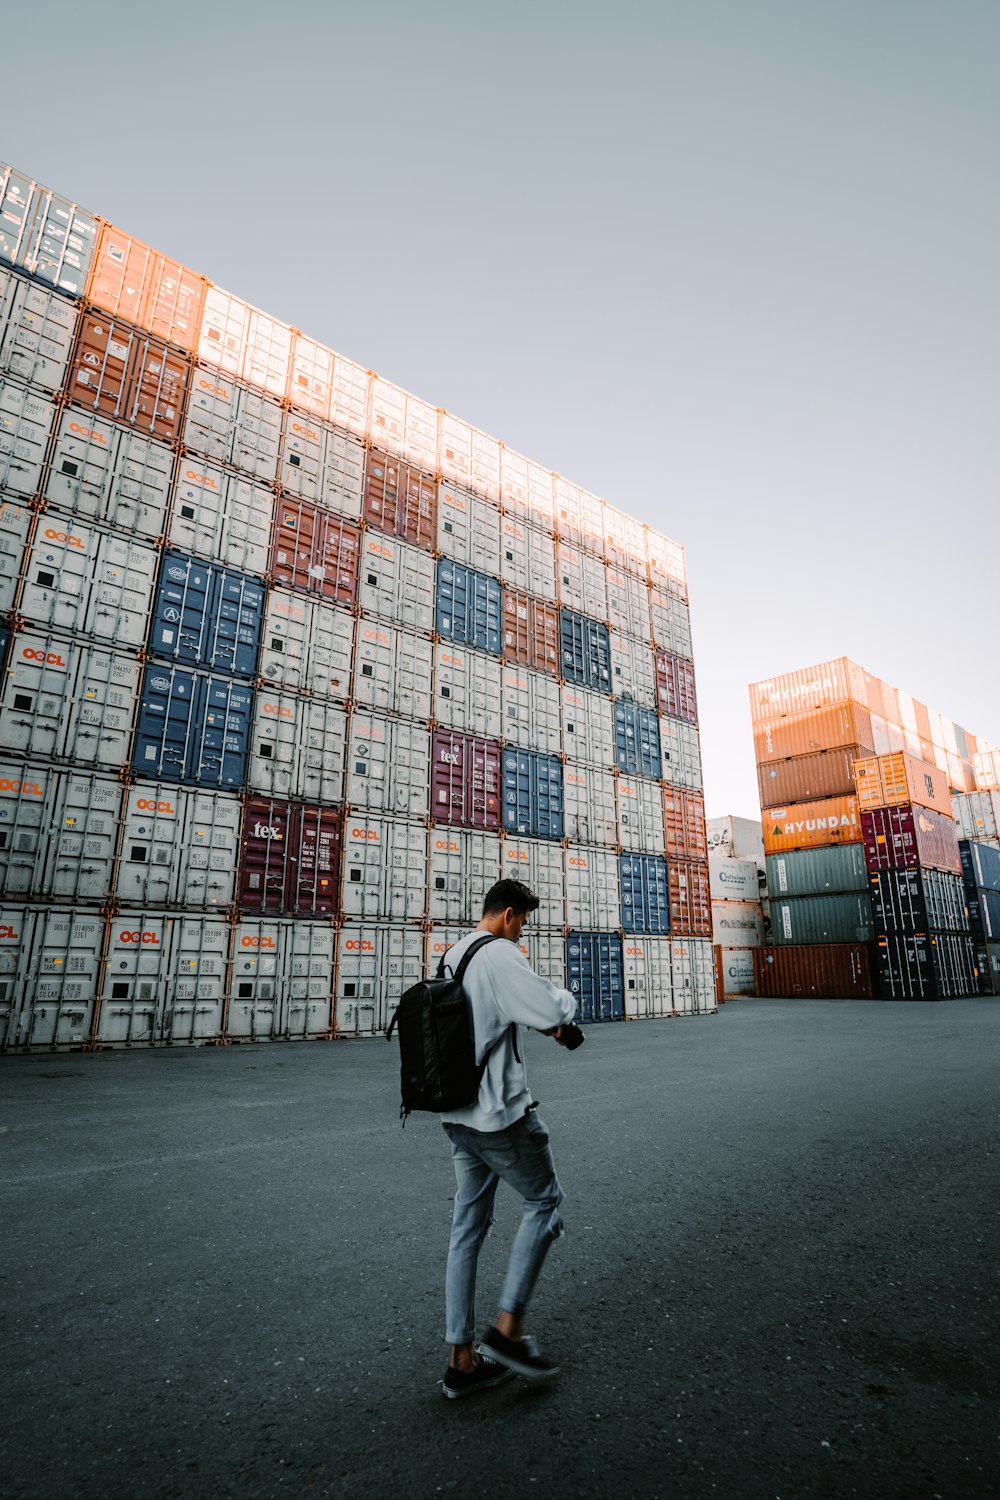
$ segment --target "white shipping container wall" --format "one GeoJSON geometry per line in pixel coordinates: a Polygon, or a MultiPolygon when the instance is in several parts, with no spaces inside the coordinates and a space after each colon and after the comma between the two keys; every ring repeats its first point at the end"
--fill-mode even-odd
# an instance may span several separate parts
{"type": "Polygon", "coordinates": [[[334,355],[332,351],[297,332],[293,338],[287,393],[287,398],[293,406],[322,419],[328,417],[332,398],[334,355]]]}
{"type": "Polygon", "coordinates": [[[364,478],[364,447],[354,439],[300,413],[293,410],[285,413],[279,458],[279,479],[283,490],[353,518],[361,515],[364,478]]]}
{"type": "Polygon", "coordinates": [[[13,383],[0,381],[0,489],[10,494],[31,497],[39,493],[45,452],[56,414],[55,404],[36,393],[13,383]]]}
{"type": "Polygon", "coordinates": [[[562,928],[566,921],[566,889],[563,846],[551,841],[504,837],[500,854],[502,878],[518,879],[527,884],[540,900],[540,905],[536,913],[531,913],[531,921],[544,928],[562,928]]]}
{"type": "Polygon", "coordinates": [[[559,540],[556,545],[558,602],[563,606],[580,612],[603,623],[608,617],[606,582],[606,566],[604,561],[559,540]]]}
{"type": "Polygon", "coordinates": [[[126,909],[114,914],[108,921],[107,953],[95,1039],[106,1044],[150,1045],[163,1040],[162,1012],[170,986],[170,921],[163,913],[126,909]]]}
{"type": "Polygon", "coordinates": [[[370,422],[369,433],[372,444],[384,452],[408,458],[411,462],[433,474],[437,468],[437,437],[438,415],[436,409],[376,375],[371,384],[370,422]]]}
{"type": "Polygon", "coordinates": [[[241,921],[234,929],[228,989],[227,1035],[250,1040],[291,1039],[325,1035],[331,1026],[334,954],[334,928],[330,924],[263,919],[241,921]]]}
{"type": "MultiPolygon", "coordinates": [[[[754,863],[758,868],[763,869],[765,861],[761,821],[728,815],[720,818],[712,818],[707,821],[707,842],[710,855],[715,854],[733,859],[746,859],[754,863]]],[[[664,724],[671,721],[661,720],[661,731],[664,724]]]]}
{"type": "Polygon", "coordinates": [[[187,450],[204,455],[209,460],[234,467],[261,482],[272,483],[276,479],[283,413],[279,405],[259,392],[236,383],[210,367],[198,366],[193,373],[182,440],[187,450]]]}
{"type": "Polygon", "coordinates": [[[499,698],[503,723],[497,732],[506,742],[552,754],[559,754],[562,749],[562,731],[560,689],[556,680],[546,674],[534,672],[526,667],[504,667],[501,676],[501,692],[499,698]]]}
{"type": "Polygon", "coordinates": [[[671,941],[673,995],[675,1012],[683,1014],[709,1013],[717,1010],[713,946],[709,939],[685,938],[671,941]]]}
{"type": "Polygon", "coordinates": [[[469,927],[464,925],[451,927],[433,926],[427,934],[425,946],[425,973],[436,974],[442,958],[446,955],[447,951],[468,934],[469,927]]]}
{"type": "Polygon", "coordinates": [[[569,758],[606,770],[616,765],[616,759],[612,700],[608,697],[576,686],[565,685],[560,690],[564,752],[569,758]]]}
{"type": "Polygon", "coordinates": [[[612,629],[649,645],[651,634],[650,591],[645,581],[622,569],[609,567],[606,576],[608,604],[608,616],[612,629]]]}
{"type": "Polygon", "coordinates": [[[499,510],[493,505],[454,486],[441,484],[438,488],[437,548],[442,555],[494,577],[500,577],[500,540],[501,518],[499,510]]]}
{"type": "Polygon", "coordinates": [[[292,335],[290,327],[251,307],[248,311],[245,342],[240,377],[250,384],[258,386],[280,399],[286,398],[291,357],[292,335]]]}
{"type": "Polygon", "coordinates": [[[12,609],[20,576],[22,571],[23,558],[33,514],[26,506],[18,505],[8,500],[0,499],[0,612],[12,609]]]}
{"type": "Polygon", "coordinates": [[[619,776],[616,780],[619,842],[623,848],[642,852],[663,854],[665,850],[662,792],[660,783],[640,778],[630,779],[619,776]]]}
{"type": "Polygon", "coordinates": [[[11,900],[103,901],[110,897],[124,786],[120,781],[90,774],[53,769],[4,756],[0,763],[0,885],[11,900]]]}
{"type": "Polygon", "coordinates": [[[557,534],[575,545],[582,546],[591,553],[603,553],[605,525],[603,501],[556,474],[555,483],[555,522],[557,534]]]}
{"type": "MultiPolygon", "coordinates": [[[[217,286],[209,285],[206,294],[197,353],[198,358],[225,371],[229,376],[240,376],[249,312],[248,305],[217,286]]],[[[283,388],[278,396],[283,398],[283,388]]]]}
{"type": "Polygon", "coordinates": [[[438,826],[430,829],[427,863],[429,884],[428,912],[431,922],[469,927],[477,925],[481,918],[483,902],[487,892],[501,877],[501,840],[496,834],[438,826]]]}
{"type": "Polygon", "coordinates": [[[60,295],[9,270],[0,270],[0,374],[54,392],[62,389],[77,322],[77,306],[60,295]]]}
{"type": "Polygon", "coordinates": [[[643,525],[615,507],[605,502],[604,506],[605,550],[609,561],[635,574],[645,582],[647,576],[645,532],[643,525]]]}
{"type": "Polygon", "coordinates": [[[618,842],[618,826],[613,773],[577,762],[567,761],[564,766],[563,783],[565,835],[570,841],[576,843],[617,846],[618,842]]]}
{"type": "Polygon", "coordinates": [[[249,788],[277,798],[286,798],[315,803],[337,803],[343,800],[347,721],[345,711],[333,703],[263,690],[256,694],[248,779],[249,788]]]}
{"type": "Polygon", "coordinates": [[[0,908],[0,1044],[9,1047],[48,1046],[77,1046],[86,1042],[91,1034],[104,940],[104,918],[97,913],[52,907],[34,908],[4,903],[0,908]]]}
{"type": "Polygon", "coordinates": [[[434,718],[440,724],[459,730],[496,738],[505,732],[506,720],[501,718],[501,665],[496,658],[481,652],[443,641],[434,648],[435,675],[434,718]]]}
{"type": "Polygon", "coordinates": [[[274,689],[313,694],[337,700],[346,700],[350,697],[355,625],[353,616],[344,610],[281,588],[269,588],[259,668],[260,677],[274,689]]]}
{"type": "Polygon", "coordinates": [[[723,993],[727,996],[752,995],[756,994],[756,985],[752,950],[744,948],[722,948],[715,955],[722,981],[723,993]]]}
{"type": "Polygon", "coordinates": [[[429,814],[430,734],[423,726],[355,709],[350,718],[346,789],[346,800],[351,809],[390,814],[398,818],[423,818],[429,814]]]}
{"type": "Polygon", "coordinates": [[[710,893],[713,900],[748,901],[757,902],[760,896],[757,863],[750,859],[738,859],[719,854],[709,854],[710,893]]]}
{"type": "Polygon", "coordinates": [[[562,931],[552,932],[529,928],[521,935],[528,937],[528,959],[536,973],[562,989],[566,988],[565,939],[562,931]]]}
{"type": "Polygon", "coordinates": [[[92,645],[78,644],[57,636],[26,631],[17,633],[10,645],[8,670],[0,680],[0,742],[12,753],[20,752],[32,758],[67,759],[75,765],[118,769],[127,763],[141,675],[139,658],[92,645]]]}
{"type": "Polygon", "coordinates": [[[435,566],[433,558],[425,551],[372,531],[363,534],[358,591],[358,604],[361,611],[426,634],[433,632],[435,620],[435,566]]]}
{"type": "Polygon", "coordinates": [[[501,451],[501,497],[505,513],[514,516],[546,532],[551,532],[554,526],[553,493],[554,476],[551,472],[505,447],[501,451]]]}
{"type": "Polygon", "coordinates": [[[77,636],[82,635],[128,647],[141,647],[146,639],[158,558],[156,550],[115,533],[102,532],[48,513],[41,515],[25,558],[23,587],[17,605],[18,612],[33,623],[77,636]]]}
{"type": "Polygon", "coordinates": [[[344,824],[343,854],[342,911],[347,919],[421,920],[426,914],[427,831],[426,826],[373,817],[362,812],[352,812],[344,824]]]}
{"type": "Polygon", "coordinates": [[[44,492],[49,504],[64,512],[87,517],[128,533],[157,538],[164,533],[174,461],[173,451],[163,444],[93,415],[69,408],[62,412],[56,434],[44,492]]]}
{"type": "Polygon", "coordinates": [[[687,580],[684,547],[647,527],[646,532],[647,562],[652,587],[670,590],[687,600],[687,580]]]}
{"type": "Polygon", "coordinates": [[[337,945],[337,972],[334,1013],[334,1023],[338,1034],[350,1036],[374,1036],[383,1033],[393,1014],[403,991],[425,974],[425,934],[419,929],[365,923],[344,925],[339,931],[337,945]]]}
{"type": "Polygon", "coordinates": [[[204,557],[241,571],[261,575],[268,570],[275,500],[273,492],[243,477],[206,464],[196,464],[185,458],[179,466],[171,515],[169,539],[184,552],[204,557]]]}
{"type": "Polygon", "coordinates": [[[611,677],[612,691],[616,697],[626,698],[644,707],[655,709],[657,705],[655,666],[652,649],[648,642],[635,639],[613,630],[610,637],[611,677]]]}
{"type": "Polygon", "coordinates": [[[953,814],[960,831],[960,838],[982,841],[996,841],[1000,836],[1000,791],[977,791],[965,794],[952,794],[953,814]]]}
{"type": "Polygon", "coordinates": [[[751,948],[762,946],[764,941],[764,924],[762,907],[758,901],[712,900],[712,913],[713,939],[716,944],[723,946],[751,948]]]}
{"type": "Polygon", "coordinates": [[[340,355],[335,355],[333,390],[329,418],[337,427],[355,434],[363,439],[368,436],[369,402],[371,375],[367,370],[340,355]]]}
{"type": "Polygon", "coordinates": [[[567,926],[581,930],[619,930],[621,925],[621,906],[618,856],[609,850],[570,844],[564,849],[567,926]]]}
{"type": "Polygon", "coordinates": [[[623,940],[623,956],[625,991],[625,1013],[627,1018],[656,1018],[674,1015],[672,961],[672,947],[670,939],[626,934],[623,940]]]}
{"type": "Polygon", "coordinates": [[[428,638],[361,616],[357,624],[352,696],[354,704],[425,720],[431,718],[433,658],[433,648],[428,638]]]}
{"type": "Polygon", "coordinates": [[[528,525],[516,516],[504,515],[501,522],[499,575],[502,581],[511,588],[550,602],[556,599],[556,562],[554,541],[546,532],[528,525]]]}
{"type": "MultiPolygon", "coordinates": [[[[689,659],[693,656],[689,605],[677,595],[661,589],[653,588],[650,592],[650,604],[653,638],[657,647],[668,652],[689,659]]],[[[741,628],[745,628],[744,621],[741,628]]]]}
{"type": "Polygon", "coordinates": [[[120,902],[148,908],[178,906],[226,909],[233,903],[235,876],[239,852],[243,805],[240,797],[190,790],[173,783],[137,782],[128,789],[120,854],[116,867],[115,894],[120,902]]]}
{"type": "Polygon", "coordinates": [[[165,1041],[177,1044],[193,1044],[216,1038],[222,1033],[231,934],[229,924],[213,918],[179,917],[171,921],[170,976],[165,1002],[162,1025],[165,1041]]]}
{"type": "Polygon", "coordinates": [[[670,784],[690,790],[702,790],[702,776],[699,734],[695,726],[672,718],[660,717],[660,732],[663,779],[670,784]]]}

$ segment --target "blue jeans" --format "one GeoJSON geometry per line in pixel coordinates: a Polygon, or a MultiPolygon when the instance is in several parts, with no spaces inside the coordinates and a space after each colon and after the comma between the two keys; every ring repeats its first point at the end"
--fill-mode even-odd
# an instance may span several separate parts
{"type": "Polygon", "coordinates": [[[494,1200],[500,1179],[508,1183],[524,1200],[522,1218],[513,1243],[499,1308],[517,1316],[525,1310],[550,1245],[562,1233],[563,1223],[558,1210],[564,1196],[557,1178],[547,1130],[535,1111],[529,1111],[520,1121],[498,1132],[480,1132],[460,1124],[442,1122],[452,1144],[457,1186],[446,1274],[446,1343],[463,1346],[474,1340],[476,1277],[480,1250],[494,1219],[494,1200]]]}

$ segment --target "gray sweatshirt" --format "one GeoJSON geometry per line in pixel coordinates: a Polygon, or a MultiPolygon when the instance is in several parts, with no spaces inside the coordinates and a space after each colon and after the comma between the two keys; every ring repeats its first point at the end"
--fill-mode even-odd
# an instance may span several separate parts
{"type": "MultiPolygon", "coordinates": [[[[477,1063],[492,1046],[476,1104],[443,1114],[440,1119],[485,1132],[500,1130],[522,1118],[531,1100],[524,1061],[523,1028],[528,1027],[544,1031],[572,1020],[577,1006],[573,995],[534,973],[518,946],[501,937],[483,947],[473,957],[464,976],[464,989],[472,1007],[477,1063]],[[517,1048],[515,1053],[510,1024],[516,1025],[517,1048]]],[[[446,952],[445,969],[453,975],[466,948],[483,933],[471,931],[446,952]]]]}

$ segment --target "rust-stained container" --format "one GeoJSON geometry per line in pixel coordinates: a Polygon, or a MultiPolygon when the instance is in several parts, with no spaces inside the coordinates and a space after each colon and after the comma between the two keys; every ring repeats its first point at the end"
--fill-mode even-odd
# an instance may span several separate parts
{"type": "Polygon", "coordinates": [[[508,663],[522,665],[558,676],[560,669],[560,613],[558,607],[528,595],[505,588],[503,592],[503,636],[502,657],[508,663]]]}
{"type": "Polygon", "coordinates": [[[282,498],[277,504],[270,573],[274,582],[352,607],[356,599],[361,534],[357,525],[319,506],[304,501],[282,498]]]}
{"type": "Polygon", "coordinates": [[[777,761],[771,761],[758,766],[758,778],[762,809],[837,796],[854,794],[854,762],[863,752],[858,745],[848,747],[777,761]]]}
{"type": "Polygon", "coordinates": [[[869,870],[929,867],[957,874],[962,873],[957,827],[951,817],[930,809],[906,806],[866,810],[860,814],[866,861],[869,870]]]}
{"type": "Polygon", "coordinates": [[[85,294],[90,304],[123,319],[192,354],[200,336],[202,315],[208,283],[206,279],[104,221],[85,294]]]}
{"type": "Polygon", "coordinates": [[[863,704],[846,702],[807,713],[762,720],[754,729],[754,747],[758,765],[845,747],[858,747],[860,754],[875,754],[876,742],[871,713],[863,704]]]}
{"type": "Polygon", "coordinates": [[[399,458],[371,449],[367,455],[364,494],[364,516],[369,525],[426,550],[434,550],[437,533],[437,486],[434,477],[399,458]]]}
{"type": "Polygon", "coordinates": [[[668,862],[668,883],[670,906],[670,930],[673,935],[712,937],[712,910],[709,869],[708,864],[674,859],[668,862]]]}
{"type": "Polygon", "coordinates": [[[501,819],[501,750],[498,742],[475,736],[459,734],[440,729],[433,732],[431,751],[431,817],[436,822],[491,831],[499,828],[501,819]]]}
{"type": "Polygon", "coordinates": [[[776,998],[874,998],[869,950],[866,944],[815,945],[792,945],[755,949],[753,957],[757,996],[776,998]]]}
{"type": "Polygon", "coordinates": [[[891,754],[858,759],[854,766],[858,803],[862,810],[885,807],[913,805],[937,811],[951,817],[951,796],[947,776],[936,765],[899,751],[891,754]]]}
{"type": "Polygon", "coordinates": [[[784,851],[862,841],[861,816],[856,796],[844,796],[767,810],[762,816],[764,845],[767,855],[784,851]]]}
{"type": "Polygon", "coordinates": [[[239,875],[239,904],[242,912],[257,914],[286,913],[301,917],[328,917],[337,910],[342,836],[342,814],[339,808],[300,805],[254,797],[246,801],[239,875]]]}
{"type": "Polygon", "coordinates": [[[191,370],[190,362],[163,342],[120,321],[86,313],[80,320],[77,341],[66,387],[69,398],[76,405],[129,424],[165,442],[172,442],[180,433],[191,370]]]}
{"type": "Polygon", "coordinates": [[[654,653],[657,700],[660,714],[669,717],[697,724],[697,708],[694,667],[693,662],[668,652],[657,649],[654,653]]]}
{"type": "Polygon", "coordinates": [[[704,794],[665,784],[663,788],[663,800],[665,835],[665,852],[669,863],[678,860],[706,862],[708,857],[704,794]]]}

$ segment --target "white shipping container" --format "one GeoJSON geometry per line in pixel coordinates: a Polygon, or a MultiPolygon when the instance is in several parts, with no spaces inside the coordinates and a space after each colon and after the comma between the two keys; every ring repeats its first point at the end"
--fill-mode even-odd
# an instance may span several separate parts
{"type": "Polygon", "coordinates": [[[23,558],[33,514],[28,508],[0,497],[0,612],[12,609],[17,588],[22,569],[23,558]]]}
{"type": "Polygon", "coordinates": [[[743,948],[733,948],[719,947],[716,953],[716,962],[722,982],[722,988],[724,996],[755,995],[756,987],[752,949],[743,948]]]}
{"type": "Polygon", "coordinates": [[[504,512],[543,530],[551,533],[554,526],[553,491],[554,479],[553,473],[504,446],[501,451],[501,496],[504,512]]]}
{"type": "Polygon", "coordinates": [[[571,842],[578,843],[616,846],[618,842],[618,827],[613,773],[578,762],[567,761],[564,766],[563,784],[564,800],[564,824],[566,836],[571,842]]]}
{"type": "Polygon", "coordinates": [[[660,730],[663,779],[670,784],[689,790],[701,790],[703,785],[699,733],[694,725],[671,718],[660,717],[660,730]]]}
{"type": "Polygon", "coordinates": [[[606,581],[606,566],[603,561],[560,540],[556,544],[558,602],[564,607],[579,611],[596,620],[606,622],[608,617],[606,581]]]}
{"type": "MultiPolygon", "coordinates": [[[[728,815],[720,818],[712,818],[707,821],[707,842],[710,855],[718,855],[730,858],[753,861],[758,868],[764,869],[765,860],[762,825],[760,821],[728,815]]],[[[666,722],[675,722],[661,720],[661,727],[666,722]]]]}
{"type": "Polygon", "coordinates": [[[608,604],[608,617],[613,630],[631,637],[649,646],[651,635],[650,590],[644,578],[639,578],[624,569],[608,567],[606,581],[608,604]]]}
{"type": "Polygon", "coordinates": [[[369,436],[373,445],[384,452],[402,457],[433,474],[437,469],[437,442],[438,414],[436,409],[380,377],[374,376],[371,383],[369,436]]]}
{"type": "Polygon", "coordinates": [[[340,355],[335,355],[333,391],[329,418],[338,428],[346,430],[364,439],[368,434],[369,412],[369,397],[372,378],[369,371],[340,355]]]}
{"type": "Polygon", "coordinates": [[[169,982],[165,994],[161,1026],[164,1041],[173,1044],[196,1044],[219,1037],[222,1031],[231,934],[229,924],[211,917],[179,917],[170,919],[171,934],[169,982]]]}
{"type": "Polygon", "coordinates": [[[555,523],[558,536],[593,553],[604,554],[605,521],[603,501],[556,474],[555,481],[555,523]]]}
{"type": "Polygon", "coordinates": [[[115,882],[116,897],[122,903],[152,909],[177,906],[227,909],[233,902],[242,818],[242,798],[221,793],[211,794],[181,787],[175,783],[142,781],[129,786],[115,882]]]}
{"type": "Polygon", "coordinates": [[[536,973],[561,989],[565,989],[567,982],[565,956],[565,939],[561,931],[557,932],[546,931],[529,928],[526,933],[528,940],[528,959],[536,973]]]}
{"type": "MultiPolygon", "coordinates": [[[[469,925],[447,927],[433,926],[427,934],[425,948],[425,974],[437,975],[439,965],[448,950],[469,933],[469,925]]],[[[527,943],[522,943],[522,950],[527,955],[527,943]]]]}
{"type": "Polygon", "coordinates": [[[562,726],[559,682],[547,675],[520,666],[503,668],[501,674],[501,691],[499,697],[502,715],[502,726],[497,732],[508,743],[557,755],[562,751],[562,726]]]}
{"type": "Polygon", "coordinates": [[[363,534],[357,602],[361,611],[428,635],[435,628],[435,566],[433,558],[424,551],[372,530],[363,534]]]}
{"type": "Polygon", "coordinates": [[[977,789],[988,790],[1000,788],[1000,749],[990,748],[975,752],[973,758],[973,766],[977,789]]]}
{"type": "Polygon", "coordinates": [[[665,836],[661,785],[642,778],[630,779],[619,776],[616,780],[619,842],[623,848],[642,852],[663,854],[665,850],[665,836]]]}
{"type": "Polygon", "coordinates": [[[346,711],[332,702],[261,690],[256,695],[248,778],[248,786],[277,798],[301,800],[311,803],[334,804],[343,800],[347,723],[346,711]]]}
{"type": "Polygon", "coordinates": [[[419,928],[390,927],[382,924],[351,924],[340,928],[337,946],[337,974],[334,1022],[338,1036],[374,1036],[383,1033],[397,1006],[401,993],[424,975],[425,935],[419,928]]]}
{"type": "Polygon", "coordinates": [[[362,616],[357,622],[353,682],[353,704],[427,720],[431,717],[433,661],[433,647],[428,639],[362,616]]]}
{"type": "Polygon", "coordinates": [[[645,582],[647,578],[646,546],[644,528],[642,524],[605,501],[603,510],[605,551],[610,563],[634,573],[645,582]]]}
{"type": "Polygon", "coordinates": [[[0,907],[0,1044],[8,1049],[34,1047],[79,1047],[88,1041],[91,1033],[104,943],[104,918],[98,913],[68,909],[5,904],[0,907]]]}
{"type": "Polygon", "coordinates": [[[124,787],[119,781],[85,772],[60,771],[28,761],[5,757],[0,760],[0,882],[6,896],[13,900],[102,901],[110,896],[124,787]]]}
{"type": "Polygon", "coordinates": [[[442,555],[494,577],[500,577],[500,536],[501,518],[499,510],[490,503],[456,487],[442,483],[438,487],[437,549],[442,555]]]}
{"type": "Polygon", "coordinates": [[[305,693],[345,701],[350,697],[355,625],[353,616],[345,610],[293,592],[271,587],[268,594],[259,670],[260,678],[273,689],[305,693]]]}
{"type": "Polygon", "coordinates": [[[504,837],[501,850],[501,872],[504,879],[510,878],[523,881],[539,897],[540,905],[536,913],[530,919],[542,928],[562,928],[566,921],[566,884],[563,846],[551,841],[504,837]]]}
{"type": "Polygon", "coordinates": [[[77,307],[63,296],[23,277],[11,270],[0,269],[0,374],[54,392],[62,389],[76,328],[77,307]]]}
{"type": "Polygon", "coordinates": [[[81,644],[53,635],[26,631],[16,633],[11,643],[8,669],[0,681],[0,744],[32,758],[68,760],[75,766],[120,768],[127,762],[141,675],[139,658],[88,644],[81,644]]]}
{"type": "Polygon", "coordinates": [[[251,482],[248,478],[185,457],[179,466],[168,534],[170,541],[187,553],[208,558],[225,566],[260,575],[268,569],[275,500],[273,491],[251,482]]]}
{"type": "Polygon", "coordinates": [[[679,544],[647,527],[646,534],[647,561],[650,581],[654,589],[665,589],[679,594],[683,599],[687,600],[687,580],[684,550],[679,544]]]}
{"type": "Polygon", "coordinates": [[[657,705],[655,666],[652,648],[648,642],[634,639],[617,631],[612,631],[610,638],[611,678],[612,691],[616,697],[626,698],[644,707],[655,709],[657,705]]]}
{"type": "Polygon", "coordinates": [[[430,734],[424,726],[354,709],[350,716],[346,798],[350,809],[389,814],[397,818],[423,818],[429,814],[430,734]]]}
{"type": "Polygon", "coordinates": [[[358,441],[292,409],[285,413],[279,458],[279,478],[282,490],[357,519],[361,515],[364,478],[365,450],[358,441]]]}
{"type": "Polygon", "coordinates": [[[53,402],[32,391],[8,381],[0,381],[0,490],[10,495],[35,496],[41,490],[41,478],[46,449],[57,409],[53,402]]]}
{"type": "Polygon", "coordinates": [[[332,351],[297,332],[293,336],[291,357],[286,397],[293,406],[322,419],[328,418],[332,399],[333,376],[335,356],[332,351]]]}
{"type": "MultiPolygon", "coordinates": [[[[226,292],[220,287],[210,284],[207,288],[197,353],[199,359],[223,370],[232,377],[239,377],[241,373],[250,309],[246,303],[226,292]]],[[[285,394],[283,389],[277,393],[280,399],[285,394]]]]}
{"type": "Polygon", "coordinates": [[[672,964],[672,944],[668,938],[626,934],[623,943],[623,954],[625,997],[625,1013],[627,1018],[658,1018],[674,1015],[672,964]]]}
{"type": "Polygon", "coordinates": [[[997,842],[1000,838],[1000,791],[987,791],[966,793],[952,793],[952,807],[954,819],[958,826],[960,839],[997,842]]]}
{"type": "Polygon", "coordinates": [[[689,659],[693,657],[690,611],[687,603],[677,595],[663,589],[653,588],[650,592],[650,606],[653,638],[657,647],[673,654],[689,659]]]}
{"type": "Polygon", "coordinates": [[[344,829],[342,911],[347,919],[419,920],[427,914],[427,831],[426,826],[378,818],[355,811],[346,819],[344,829]]]}
{"type": "Polygon", "coordinates": [[[218,463],[230,465],[264,483],[273,483],[276,478],[283,413],[279,405],[259,392],[241,385],[208,366],[198,366],[193,373],[183,436],[185,448],[218,463]]]}
{"type": "Polygon", "coordinates": [[[329,923],[269,919],[244,920],[235,926],[230,967],[225,1033],[233,1040],[301,1039],[328,1035],[332,1024],[334,949],[334,927],[329,923]]]}
{"type": "Polygon", "coordinates": [[[564,752],[572,759],[607,770],[613,770],[616,764],[612,700],[606,696],[575,686],[565,685],[560,688],[564,752]]]}
{"type": "Polygon", "coordinates": [[[713,852],[709,857],[710,891],[713,901],[759,901],[760,893],[757,863],[751,859],[737,859],[713,852]]]}
{"type": "Polygon", "coordinates": [[[150,1046],[163,1041],[162,1012],[170,984],[170,921],[163,913],[124,909],[108,919],[106,958],[99,1013],[96,1019],[95,1040],[106,1045],[150,1046]]]}
{"type": "Polygon", "coordinates": [[[251,385],[257,386],[280,399],[285,399],[291,359],[292,331],[287,325],[251,307],[248,312],[240,377],[251,385]]]}
{"type": "Polygon", "coordinates": [[[34,624],[52,627],[71,636],[86,636],[128,647],[141,647],[146,639],[158,558],[156,550],[116,533],[102,532],[48,513],[41,515],[24,562],[24,582],[17,605],[18,613],[34,624]]]}
{"type": "MultiPolygon", "coordinates": [[[[506,720],[501,713],[501,665],[497,659],[484,653],[443,641],[434,648],[435,675],[434,718],[438,723],[454,729],[495,738],[506,732],[506,720]]],[[[558,692],[556,688],[557,718],[558,723],[558,692]]]]}
{"type": "Polygon", "coordinates": [[[499,577],[507,586],[550,602],[556,599],[556,566],[555,543],[549,534],[524,522],[516,515],[504,515],[501,520],[499,577]]]}
{"type": "Polygon", "coordinates": [[[174,461],[173,451],[163,444],[105,420],[70,408],[61,412],[44,492],[51,505],[64,512],[87,517],[123,532],[158,538],[164,533],[174,461]]]}
{"type": "Polygon", "coordinates": [[[501,845],[498,835],[439,826],[430,829],[427,865],[429,874],[428,912],[431,922],[460,925],[464,931],[480,922],[485,894],[501,877],[501,845]]]}
{"type": "Polygon", "coordinates": [[[718,1009],[716,993],[713,946],[709,939],[683,938],[671,942],[673,994],[675,1012],[681,1014],[715,1013],[718,1009]]]}
{"type": "Polygon", "coordinates": [[[564,851],[566,878],[566,920],[569,927],[575,930],[619,930],[621,925],[621,906],[618,856],[605,849],[569,844],[564,851]]]}
{"type": "Polygon", "coordinates": [[[762,907],[758,901],[722,900],[712,899],[712,912],[713,939],[716,944],[729,947],[753,948],[762,946],[764,941],[764,924],[762,907]]]}

